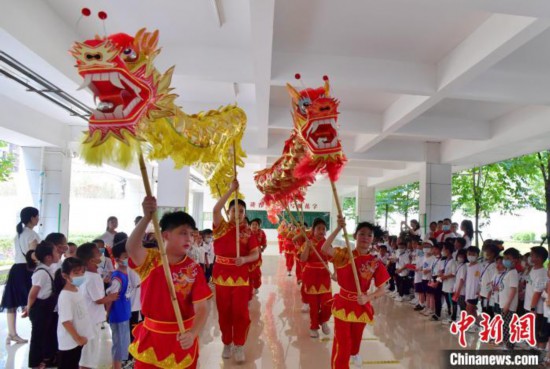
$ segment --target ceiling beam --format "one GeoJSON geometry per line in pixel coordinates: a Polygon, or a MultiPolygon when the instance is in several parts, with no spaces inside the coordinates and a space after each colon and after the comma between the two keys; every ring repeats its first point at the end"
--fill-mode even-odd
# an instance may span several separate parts
{"type": "Polygon", "coordinates": [[[436,83],[436,70],[432,65],[400,61],[331,55],[325,54],[321,55],[277,52],[273,54],[273,74],[271,84],[277,86],[282,86],[295,81],[295,73],[301,73],[302,79],[306,86],[321,86],[323,75],[328,75],[334,83],[335,94],[339,86],[352,87],[367,90],[375,90],[395,93],[414,94],[430,94],[435,91],[436,83]]]}
{"type": "Polygon", "coordinates": [[[434,139],[446,140],[451,139],[481,140],[487,140],[491,138],[491,131],[490,123],[486,121],[476,121],[454,117],[438,116],[432,115],[428,113],[417,118],[396,132],[399,136],[426,137],[426,141],[430,141],[434,139]]]}
{"type": "Polygon", "coordinates": [[[269,143],[268,140],[269,107],[270,99],[272,59],[273,31],[273,24],[275,11],[274,6],[275,0],[266,0],[262,1],[250,0],[250,10],[253,64],[254,68],[254,77],[256,92],[256,104],[257,124],[260,129],[257,144],[260,147],[267,148],[269,143]]]}
{"type": "Polygon", "coordinates": [[[501,14],[494,14],[443,59],[437,64],[437,92],[430,96],[404,96],[399,99],[387,109],[384,115],[383,133],[371,139],[363,137],[358,137],[356,145],[358,151],[363,152],[370,149],[390,135],[400,129],[450,95],[456,90],[476,77],[545,30],[550,26],[550,20],[524,17],[501,14]]]}

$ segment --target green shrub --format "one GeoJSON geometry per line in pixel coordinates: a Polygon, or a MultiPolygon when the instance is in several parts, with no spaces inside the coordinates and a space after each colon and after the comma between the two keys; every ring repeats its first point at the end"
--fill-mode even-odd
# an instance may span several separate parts
{"type": "Polygon", "coordinates": [[[535,236],[536,238],[535,232],[518,232],[512,236],[513,239],[517,241],[527,243],[536,241],[535,240],[535,236]]]}

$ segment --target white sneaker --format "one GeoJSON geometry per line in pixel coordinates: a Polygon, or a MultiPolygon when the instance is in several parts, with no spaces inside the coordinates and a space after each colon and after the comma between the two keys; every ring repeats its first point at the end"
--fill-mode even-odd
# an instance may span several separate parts
{"type": "Polygon", "coordinates": [[[475,324],[471,326],[465,331],[468,333],[476,333],[480,330],[478,328],[475,324]]]}
{"type": "Polygon", "coordinates": [[[242,346],[235,346],[234,349],[234,353],[235,359],[238,364],[241,364],[245,362],[245,358],[244,347],[242,346]]]}
{"type": "Polygon", "coordinates": [[[426,309],[420,313],[425,316],[429,316],[433,315],[433,312],[431,310],[427,309],[427,311],[426,309]]]}
{"type": "Polygon", "coordinates": [[[414,306],[418,304],[418,300],[416,298],[412,299],[410,302],[409,300],[409,304],[414,305],[414,306]]]}
{"type": "Polygon", "coordinates": [[[301,308],[301,312],[304,313],[310,312],[309,311],[310,309],[309,304],[303,303],[301,308]]]}
{"type": "Polygon", "coordinates": [[[361,368],[363,363],[362,356],[361,358],[360,354],[356,354],[358,355],[352,355],[350,358],[352,364],[357,367],[361,368]]]}
{"type": "Polygon", "coordinates": [[[322,324],[321,329],[322,327],[322,331],[325,335],[329,335],[331,334],[331,330],[329,326],[328,327],[328,322],[327,324],[326,322],[322,324]]]}
{"type": "Polygon", "coordinates": [[[450,319],[444,319],[446,320],[442,320],[441,323],[447,325],[451,324],[453,321],[450,319]]]}
{"type": "Polygon", "coordinates": [[[257,289],[254,289],[254,294],[258,294],[259,293],[259,289],[255,288],[257,289]]]}
{"type": "Polygon", "coordinates": [[[395,298],[395,301],[398,302],[403,302],[403,298],[399,296],[395,298]]]}
{"type": "Polygon", "coordinates": [[[232,344],[228,344],[230,345],[224,345],[224,348],[222,354],[222,358],[225,359],[230,359],[232,355],[232,344]]]}
{"type": "Polygon", "coordinates": [[[318,330],[316,330],[310,329],[310,337],[313,338],[319,338],[319,334],[318,330]]]}

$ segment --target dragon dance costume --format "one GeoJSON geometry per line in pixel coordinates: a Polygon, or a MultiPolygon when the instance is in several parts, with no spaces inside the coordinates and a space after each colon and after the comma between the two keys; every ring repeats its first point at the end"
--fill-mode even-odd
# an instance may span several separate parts
{"type": "MultiPolygon", "coordinates": [[[[216,262],[213,269],[213,281],[216,287],[216,304],[218,312],[220,329],[222,333],[222,340],[225,345],[234,344],[241,347],[246,342],[250,321],[248,305],[250,294],[249,264],[236,265],[236,227],[235,223],[222,220],[220,224],[214,226],[214,248],[216,256],[216,262]]],[[[247,256],[259,247],[257,237],[251,237],[251,232],[247,224],[239,224],[240,245],[240,257],[247,256]]]]}
{"type": "MultiPolygon", "coordinates": [[[[196,368],[199,354],[198,338],[191,347],[184,350],[177,339],[178,327],[170,296],[161,262],[160,253],[157,249],[147,249],[147,255],[143,264],[137,265],[130,260],[130,267],[138,273],[141,279],[141,302],[144,321],[138,324],[133,331],[134,341],[129,347],[129,351],[135,359],[135,368],[161,368],[165,369],[182,368],[196,368]]],[[[192,327],[195,314],[193,304],[211,298],[212,294],[200,266],[186,256],[182,261],[176,264],[170,265],[170,269],[179,305],[186,330],[192,327]]]]}
{"type": "MultiPolygon", "coordinates": [[[[353,275],[349,252],[346,248],[335,248],[332,261],[336,270],[340,292],[335,295],[332,307],[332,314],[334,318],[335,328],[331,362],[331,369],[349,369],[350,355],[358,355],[365,325],[374,321],[374,310],[369,301],[364,305],[360,305],[357,301],[357,291],[353,275]]],[[[380,259],[370,254],[360,254],[357,250],[353,250],[353,261],[357,268],[361,290],[365,295],[373,281],[377,288],[385,284],[390,278],[388,272],[380,259]]]]}

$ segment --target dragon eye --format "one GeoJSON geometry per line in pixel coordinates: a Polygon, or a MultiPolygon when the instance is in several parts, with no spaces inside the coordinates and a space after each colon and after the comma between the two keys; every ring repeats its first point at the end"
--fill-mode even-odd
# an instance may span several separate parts
{"type": "Polygon", "coordinates": [[[123,50],[124,58],[127,61],[135,61],[137,58],[137,53],[131,48],[127,48],[123,50]]]}

